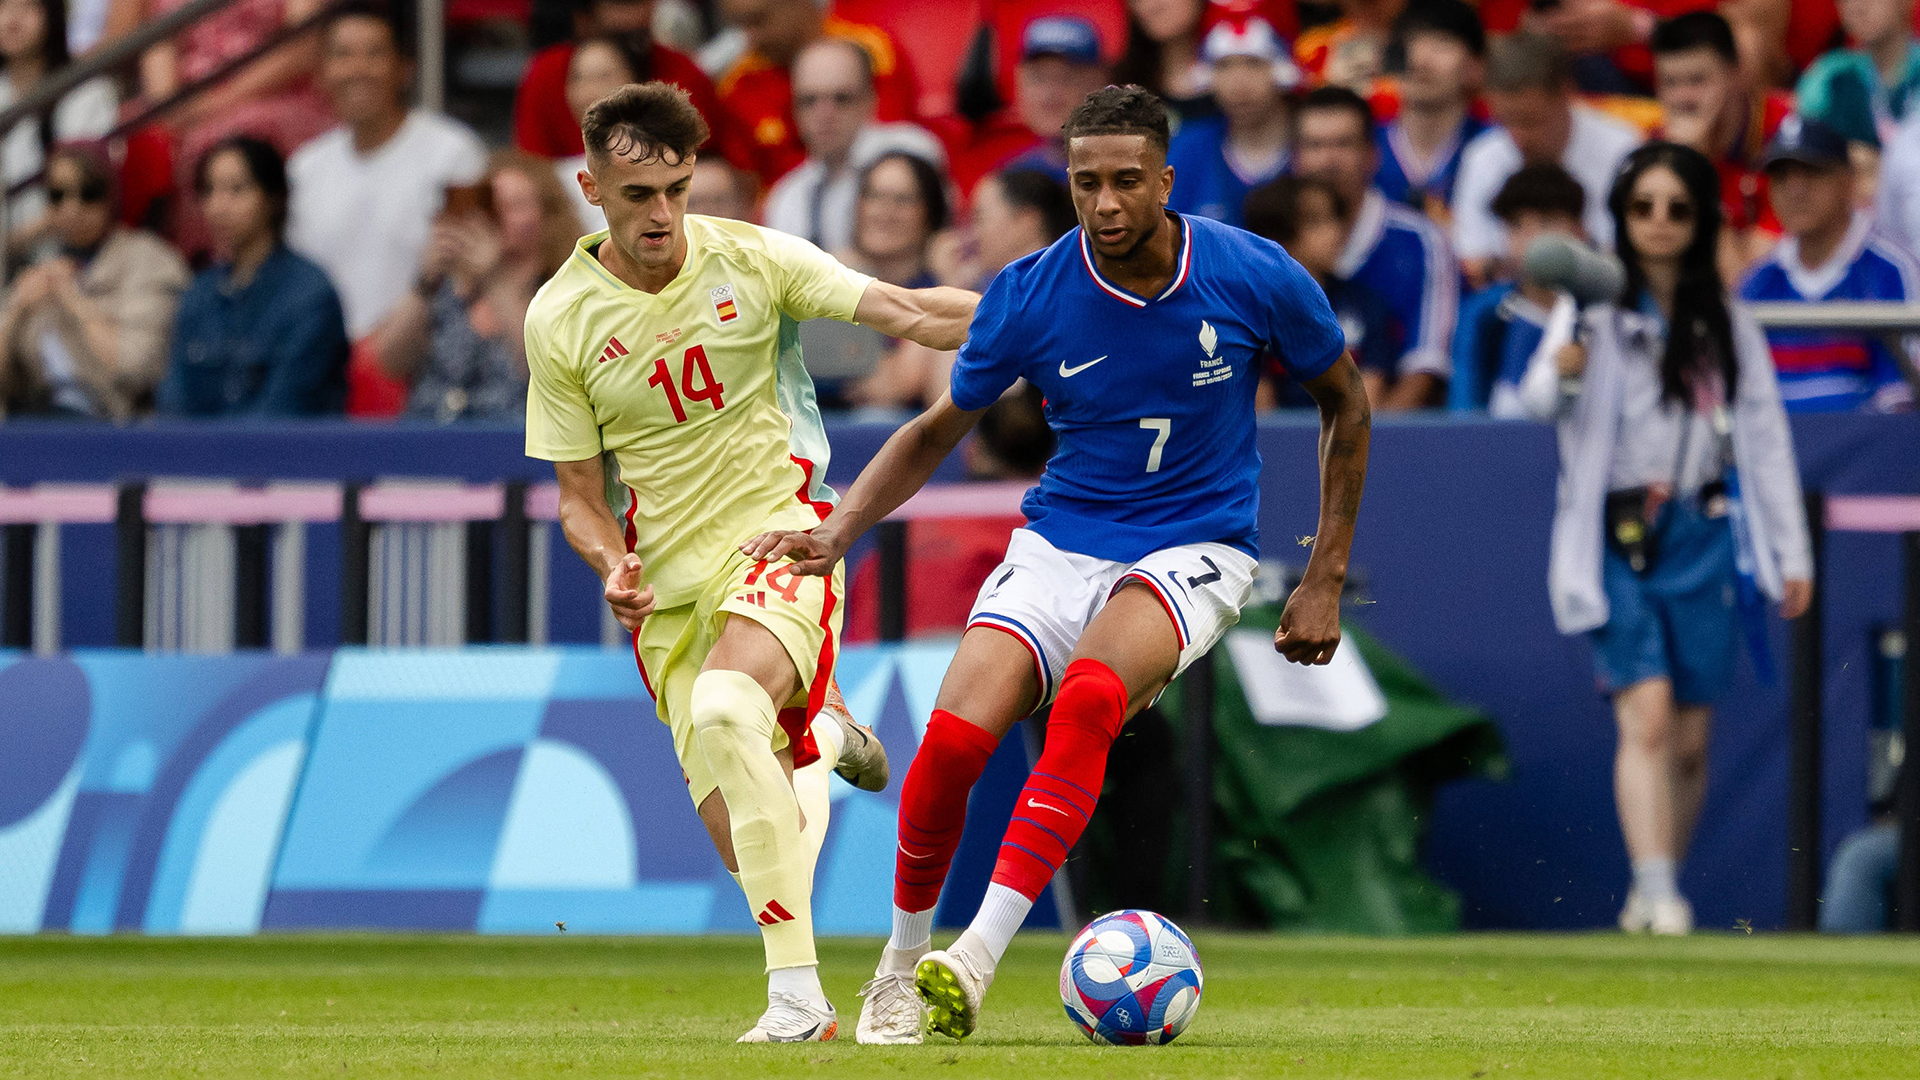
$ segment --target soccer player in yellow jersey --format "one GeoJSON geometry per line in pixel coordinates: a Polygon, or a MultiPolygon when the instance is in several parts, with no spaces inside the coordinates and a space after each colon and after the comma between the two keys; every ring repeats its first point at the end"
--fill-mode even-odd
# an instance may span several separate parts
{"type": "Polygon", "coordinates": [[[810,578],[739,552],[743,541],[770,530],[803,530],[819,524],[838,498],[824,482],[828,447],[796,339],[797,322],[819,316],[852,321],[944,351],[962,343],[978,296],[958,289],[906,290],[850,270],[804,240],[749,224],[686,214],[689,186],[707,126],[681,89],[654,82],[626,86],[591,106],[582,120],[588,167],[578,175],[585,196],[605,211],[610,230],[586,237],[533,301],[524,320],[529,372],[527,453],[556,463],[562,527],[576,552],[603,577],[606,601],[632,635],[637,663],[674,742],[694,803],[762,929],[769,975],[768,1009],[741,1041],[803,1041],[833,1038],[838,1022],[818,980],[810,904],[813,869],[827,820],[826,770],[836,766],[857,782],[885,772],[879,741],[849,721],[814,723],[831,683],[843,605],[843,571],[810,578]],[[610,508],[601,454],[611,452],[617,464],[625,513],[610,508]]]}

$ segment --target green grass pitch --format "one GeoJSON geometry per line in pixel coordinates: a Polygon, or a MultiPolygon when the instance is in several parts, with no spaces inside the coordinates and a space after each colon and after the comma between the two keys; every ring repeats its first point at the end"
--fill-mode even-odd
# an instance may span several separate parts
{"type": "Polygon", "coordinates": [[[1208,979],[1197,1023],[1172,1047],[1094,1048],[1068,1025],[1055,988],[1065,937],[1023,935],[1008,956],[973,1039],[914,1047],[859,1047],[851,1040],[859,986],[877,955],[878,942],[831,940],[821,946],[826,986],[841,1011],[841,1038],[831,1044],[737,1047],[730,1041],[752,1023],[763,1001],[758,940],[746,937],[655,939],[416,937],[271,937],[252,939],[0,938],[0,1077],[993,1077],[1026,1078],[1236,1077],[1681,1078],[1920,1077],[1920,941],[1719,934],[1674,941],[1599,935],[1483,935],[1387,940],[1214,934],[1196,936],[1208,979]]]}

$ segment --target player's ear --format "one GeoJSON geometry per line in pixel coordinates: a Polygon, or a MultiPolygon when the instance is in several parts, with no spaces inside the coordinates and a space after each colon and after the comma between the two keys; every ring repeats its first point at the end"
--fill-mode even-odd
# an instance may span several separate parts
{"type": "Polygon", "coordinates": [[[581,168],[576,175],[576,180],[580,187],[584,196],[591,205],[598,206],[603,206],[597,187],[597,182],[588,168],[581,168]]]}
{"type": "Polygon", "coordinates": [[[1174,184],[1175,174],[1174,168],[1170,164],[1164,166],[1161,175],[1162,188],[1159,201],[1164,208],[1169,203],[1174,184]]]}

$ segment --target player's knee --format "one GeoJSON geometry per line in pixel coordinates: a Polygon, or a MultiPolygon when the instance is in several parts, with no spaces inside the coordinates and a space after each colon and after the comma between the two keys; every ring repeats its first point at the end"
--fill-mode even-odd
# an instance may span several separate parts
{"type": "Polygon", "coordinates": [[[1082,658],[1069,663],[1049,718],[1049,725],[1062,724],[1085,729],[1110,739],[1118,736],[1128,708],[1129,696],[1124,681],[1107,665],[1097,660],[1082,658]]]}
{"type": "Polygon", "coordinates": [[[770,697],[756,681],[743,673],[727,670],[704,671],[695,679],[690,696],[692,722],[703,751],[711,758],[715,756],[730,757],[746,752],[748,748],[757,745],[764,748],[770,739],[775,711],[770,697]]]}

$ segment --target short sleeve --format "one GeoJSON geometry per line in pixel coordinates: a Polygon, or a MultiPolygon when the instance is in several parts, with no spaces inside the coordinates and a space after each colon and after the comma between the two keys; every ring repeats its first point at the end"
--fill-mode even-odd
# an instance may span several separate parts
{"type": "Polygon", "coordinates": [[[570,358],[556,355],[532,317],[527,320],[525,332],[529,376],[526,423],[526,455],[547,461],[576,461],[598,456],[603,451],[598,424],[578,373],[570,358]]]}
{"type": "Polygon", "coordinates": [[[473,131],[464,125],[449,121],[451,134],[446,161],[445,183],[452,186],[466,186],[480,183],[486,172],[487,152],[485,145],[473,131]]]}
{"type": "Polygon", "coordinates": [[[860,299],[873,278],[847,267],[809,241],[773,229],[761,229],[770,263],[768,279],[779,284],[780,293],[776,301],[779,308],[799,321],[824,317],[852,322],[860,299]]]}
{"type": "Polygon", "coordinates": [[[1503,228],[1491,212],[1491,203],[1508,172],[1490,140],[1501,136],[1496,130],[1480,135],[1463,151],[1452,202],[1454,252],[1461,259],[1483,259],[1501,255],[1505,240],[1503,228]]]}
{"type": "Polygon", "coordinates": [[[950,374],[950,395],[956,406],[965,411],[976,411],[992,405],[1019,378],[1023,357],[1017,346],[1017,336],[1010,332],[1015,323],[1017,275],[1010,266],[996,275],[976,308],[965,343],[961,346],[950,374]]]}
{"type": "Polygon", "coordinates": [[[1262,292],[1268,349],[1294,382],[1305,383],[1327,371],[1345,351],[1345,336],[1322,287],[1289,255],[1276,245],[1265,245],[1251,262],[1266,264],[1266,272],[1255,274],[1252,279],[1266,285],[1262,292]]]}

